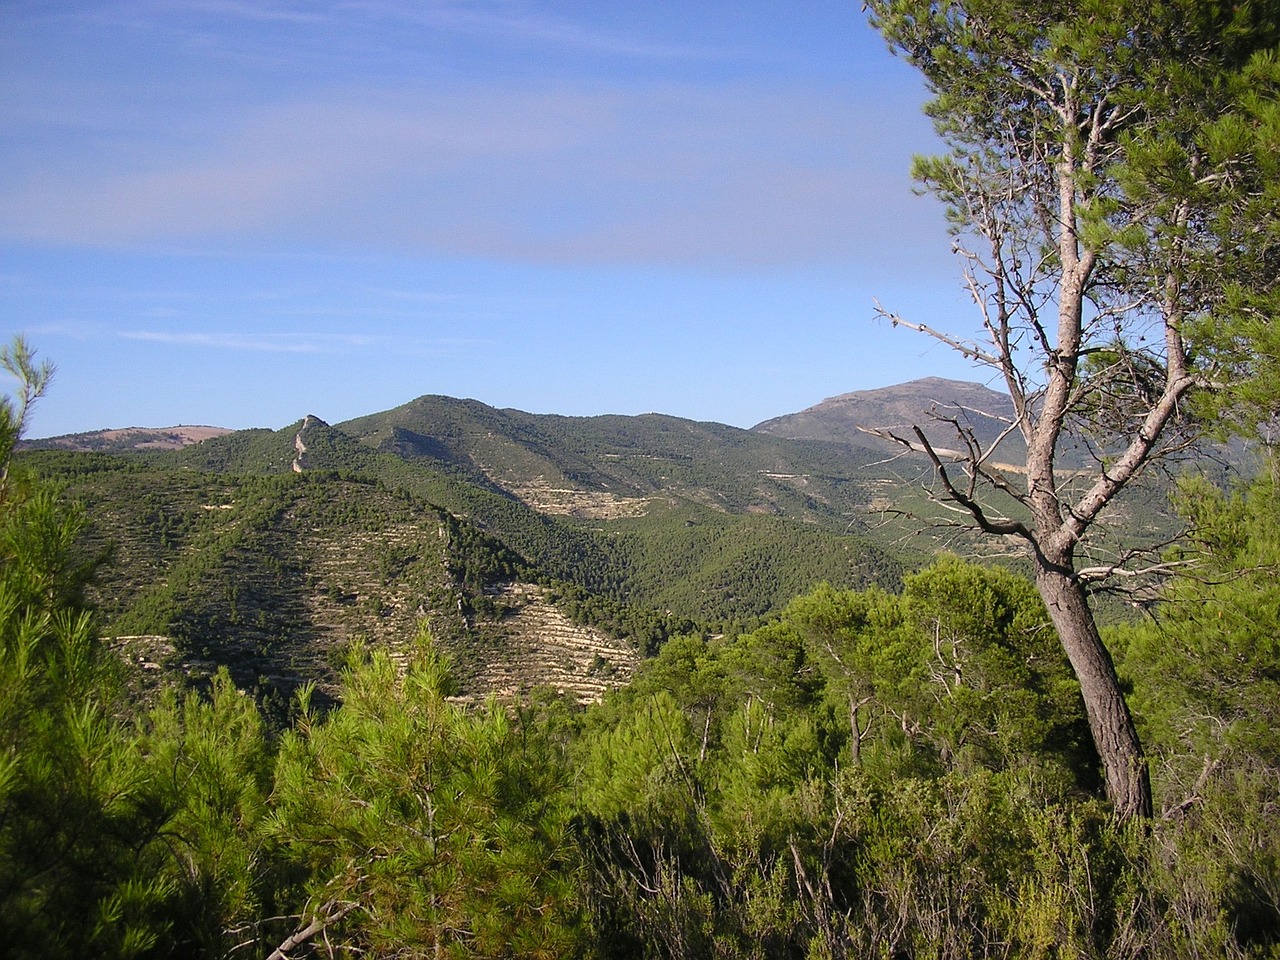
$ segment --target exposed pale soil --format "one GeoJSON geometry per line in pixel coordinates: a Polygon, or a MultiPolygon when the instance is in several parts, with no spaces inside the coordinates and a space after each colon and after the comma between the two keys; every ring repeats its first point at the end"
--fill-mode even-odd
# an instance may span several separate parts
{"type": "Polygon", "coordinates": [[[30,445],[73,450],[95,450],[105,446],[126,447],[143,450],[174,450],[233,432],[229,429],[210,426],[179,425],[165,428],[139,428],[135,427],[103,430],[35,441],[30,445]]]}
{"type": "Polygon", "coordinates": [[[571,487],[555,487],[543,478],[522,485],[509,487],[509,491],[530,507],[545,513],[594,520],[608,520],[629,517],[643,516],[649,508],[650,498],[624,497],[602,491],[592,491],[571,487]]]}
{"type": "Polygon", "coordinates": [[[598,631],[575,624],[548,600],[540,586],[519,583],[504,585],[493,594],[506,611],[501,620],[506,648],[496,652],[476,673],[476,685],[479,689],[492,691],[502,698],[517,696],[533,687],[548,687],[573,696],[580,702],[596,702],[608,690],[630,682],[639,658],[632,646],[598,631]]]}

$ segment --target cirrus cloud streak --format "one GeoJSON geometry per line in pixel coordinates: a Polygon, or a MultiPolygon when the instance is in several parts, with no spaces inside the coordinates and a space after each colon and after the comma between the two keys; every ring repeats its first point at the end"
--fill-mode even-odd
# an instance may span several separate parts
{"type": "Polygon", "coordinates": [[[936,236],[936,215],[910,195],[905,173],[907,146],[928,143],[924,121],[901,122],[901,105],[860,102],[839,89],[667,86],[589,89],[571,84],[520,90],[482,83],[453,83],[409,94],[376,89],[266,105],[232,118],[216,118],[170,142],[155,129],[92,144],[99,153],[50,166],[18,163],[0,175],[0,238],[25,243],[125,248],[151,244],[247,243],[262,246],[369,247],[527,262],[763,266],[874,259],[924,233],[936,236]],[[904,146],[886,152],[884,130],[894,129],[904,146]]]}

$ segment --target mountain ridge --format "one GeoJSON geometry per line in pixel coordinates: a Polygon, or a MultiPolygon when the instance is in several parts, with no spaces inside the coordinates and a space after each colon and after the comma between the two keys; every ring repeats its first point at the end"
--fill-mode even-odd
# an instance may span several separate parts
{"type": "MultiPolygon", "coordinates": [[[[982,409],[971,401],[993,402],[1000,415],[1010,406],[1007,396],[975,382],[926,376],[885,387],[851,391],[826,398],[802,410],[774,416],[745,429],[715,421],[694,419],[666,413],[565,415],[553,413],[537,414],[516,408],[492,406],[474,398],[458,398],[428,393],[390,409],[343,420],[337,426],[349,427],[419,407],[447,402],[475,413],[484,411],[510,418],[549,422],[560,421],[576,423],[663,422],[698,425],[704,428],[764,433],[796,439],[834,439],[828,436],[804,435],[783,430],[781,426],[820,412],[874,409],[876,403],[896,398],[898,412],[925,415],[933,408],[982,409]]],[[[24,449],[106,450],[111,449],[175,449],[227,434],[272,428],[248,428],[236,429],[207,425],[179,425],[159,427],[112,427],[24,440],[24,449]]],[[[867,443],[866,434],[847,430],[838,440],[867,443]]],[[[909,417],[899,415],[896,420],[864,424],[877,427],[907,425],[909,417]]],[[[328,425],[327,421],[312,412],[293,422],[297,425],[309,419],[328,425]]],[[[885,419],[863,415],[864,420],[885,419]]]]}
{"type": "Polygon", "coordinates": [[[231,428],[203,425],[179,425],[156,428],[137,427],[109,428],[22,441],[20,447],[24,449],[59,449],[104,452],[127,450],[173,450],[234,432],[231,428]]]}

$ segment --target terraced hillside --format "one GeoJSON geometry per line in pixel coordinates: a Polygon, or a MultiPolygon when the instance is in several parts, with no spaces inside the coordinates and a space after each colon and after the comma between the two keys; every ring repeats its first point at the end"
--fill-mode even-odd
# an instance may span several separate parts
{"type": "Polygon", "coordinates": [[[120,638],[128,659],[146,672],[176,668],[196,678],[225,664],[242,687],[254,689],[264,701],[282,706],[302,682],[316,683],[321,700],[330,692],[343,651],[356,638],[397,651],[406,650],[424,624],[453,658],[464,695],[481,696],[492,690],[553,686],[581,699],[594,699],[610,684],[626,680],[636,656],[632,645],[550,614],[531,587],[516,595],[511,585],[525,567],[520,558],[447,512],[379,483],[328,473],[258,477],[163,469],[118,458],[97,457],[67,487],[91,517],[87,546],[108,556],[91,591],[107,635],[120,638]]]}
{"type": "Polygon", "coordinates": [[[391,412],[334,428],[311,416],[282,431],[246,431],[183,450],[175,462],[199,469],[281,473],[295,469],[299,442],[306,448],[304,470],[331,470],[372,477],[437,505],[506,544],[536,567],[539,580],[568,582],[622,602],[711,623],[757,617],[781,607],[797,593],[825,580],[841,586],[896,583],[902,562],[869,532],[871,498],[880,493],[879,478],[837,446],[772,438],[729,427],[657,416],[584,418],[540,417],[447,398],[427,397],[391,412]]]}
{"type": "MultiPolygon", "coordinates": [[[[197,677],[225,664],[242,686],[281,706],[301,683],[316,683],[321,697],[331,690],[341,653],[354,638],[402,650],[424,624],[451,654],[466,696],[550,686],[587,700],[629,677],[638,649],[653,651],[675,630],[753,621],[823,580],[845,585],[896,581],[902,566],[862,534],[791,518],[782,499],[753,500],[760,477],[734,473],[745,461],[755,473],[797,469],[793,462],[734,448],[751,435],[722,428],[732,442],[716,448],[720,431],[662,417],[654,423],[667,438],[651,456],[614,421],[600,457],[610,471],[632,477],[615,493],[544,458],[538,475],[507,473],[508,490],[463,464],[406,459],[309,417],[283,430],[238,431],[170,452],[150,448],[119,455],[51,449],[25,454],[26,463],[62,480],[91,516],[90,547],[110,554],[94,591],[107,635],[132,638],[126,656],[150,676],[170,666],[197,677]],[[701,462],[694,452],[710,442],[712,451],[701,462]],[[673,474],[682,480],[672,489],[661,486],[673,474]],[[640,483],[639,469],[657,472],[640,483]]],[[[794,492],[807,478],[794,472],[765,478],[794,492]]],[[[830,509],[816,500],[800,503],[814,515],[830,509]]]]}
{"type": "Polygon", "coordinates": [[[611,636],[606,631],[577,624],[549,600],[545,587],[527,583],[506,583],[496,588],[492,594],[500,609],[501,643],[507,655],[477,660],[479,664],[472,687],[507,697],[528,693],[532,678],[541,686],[572,693],[581,701],[597,701],[610,689],[629,682],[639,658],[634,646],[611,636]]]}

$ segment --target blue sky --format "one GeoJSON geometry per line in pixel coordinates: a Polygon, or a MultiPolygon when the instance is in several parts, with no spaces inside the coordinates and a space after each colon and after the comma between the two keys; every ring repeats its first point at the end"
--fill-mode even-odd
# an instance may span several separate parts
{"type": "Polygon", "coordinates": [[[33,416],[33,437],[109,427],[191,424],[282,427],[310,412],[334,423],[436,392],[537,412],[582,415],[655,411],[746,427],[837,394],[929,375],[976,379],[981,375],[942,347],[875,319],[875,301],[920,321],[965,335],[975,327],[937,203],[911,193],[910,155],[935,149],[917,75],[889,55],[851,0],[608,3],[547,0],[106,0],[90,3],[9,0],[0,7],[0,310],[6,338],[19,331],[59,367],[56,382],[33,416]]]}

